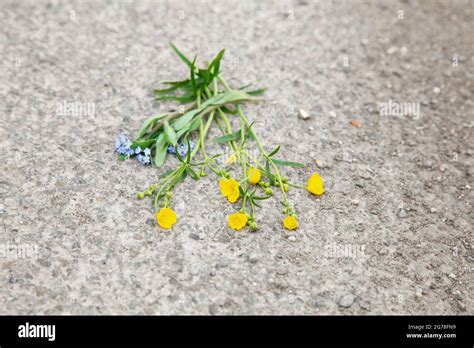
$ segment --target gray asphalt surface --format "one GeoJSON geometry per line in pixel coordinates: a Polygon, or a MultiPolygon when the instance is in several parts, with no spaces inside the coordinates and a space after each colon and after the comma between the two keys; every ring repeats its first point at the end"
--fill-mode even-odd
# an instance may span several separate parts
{"type": "Polygon", "coordinates": [[[108,2],[0,1],[0,97],[0,314],[473,314],[473,190],[473,1],[136,1],[108,2]],[[318,171],[325,180],[327,193],[320,200],[301,190],[289,190],[300,215],[300,228],[291,234],[282,229],[278,200],[266,201],[258,216],[259,232],[235,232],[226,227],[226,216],[234,210],[220,195],[215,178],[184,182],[176,192],[173,205],[179,220],[170,233],[157,229],[148,200],[137,201],[133,195],[151,184],[161,172],[133,161],[118,162],[113,150],[116,135],[123,130],[136,131],[147,117],[170,106],[154,104],[152,90],[163,80],[186,77],[186,70],[168,47],[171,40],[187,54],[209,59],[224,47],[223,73],[234,87],[248,83],[268,87],[267,102],[244,108],[269,149],[281,143],[284,158],[307,163],[305,168],[285,171],[292,180],[303,183],[312,172],[318,171]],[[403,116],[382,111],[391,102],[418,106],[403,116]],[[94,107],[78,114],[61,113],[61,109],[73,102],[94,107]],[[297,116],[301,107],[311,115],[307,121],[297,116]],[[360,127],[349,124],[356,119],[360,127]]]}

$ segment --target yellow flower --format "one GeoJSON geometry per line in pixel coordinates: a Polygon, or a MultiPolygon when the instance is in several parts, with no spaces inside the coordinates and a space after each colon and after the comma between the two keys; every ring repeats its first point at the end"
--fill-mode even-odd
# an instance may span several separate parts
{"type": "Polygon", "coordinates": [[[285,228],[289,230],[293,230],[297,228],[298,227],[298,223],[297,219],[293,216],[290,215],[290,216],[285,217],[284,221],[283,219],[283,224],[285,228]]]}
{"type": "Polygon", "coordinates": [[[235,164],[237,160],[237,156],[235,154],[231,154],[233,155],[230,155],[226,162],[227,164],[231,165],[235,164]]]}
{"type": "Polygon", "coordinates": [[[248,181],[252,184],[257,184],[261,179],[261,174],[258,168],[250,167],[250,168],[247,173],[247,174],[249,177],[248,181]]]}
{"type": "Polygon", "coordinates": [[[235,179],[231,178],[230,179],[222,178],[219,182],[219,186],[222,194],[225,198],[226,196],[229,201],[229,202],[233,203],[239,198],[240,194],[239,189],[239,185],[237,181],[235,179]]]}
{"type": "Polygon", "coordinates": [[[160,227],[164,228],[165,229],[171,229],[172,225],[176,223],[177,219],[176,213],[171,209],[169,208],[161,208],[159,212],[157,213],[156,214],[156,219],[160,227]]]}
{"type": "Polygon", "coordinates": [[[307,185],[307,190],[311,193],[317,195],[322,195],[324,192],[324,185],[323,181],[321,177],[318,173],[314,173],[308,180],[307,185]]]}
{"type": "Polygon", "coordinates": [[[231,228],[237,231],[242,229],[247,223],[248,219],[246,215],[244,213],[238,212],[233,214],[229,215],[228,219],[228,223],[231,228]]]}

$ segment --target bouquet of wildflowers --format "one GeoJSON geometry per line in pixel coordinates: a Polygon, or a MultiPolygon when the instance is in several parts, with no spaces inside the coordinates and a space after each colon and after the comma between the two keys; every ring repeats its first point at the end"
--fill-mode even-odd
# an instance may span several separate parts
{"type": "MultiPolygon", "coordinates": [[[[297,212],[288,198],[289,187],[306,188],[289,181],[281,172],[281,167],[305,167],[302,163],[286,161],[275,157],[279,151],[280,145],[269,152],[252,128],[253,123],[249,121],[243,110],[242,105],[249,102],[261,102],[264,89],[248,90],[248,86],[232,89],[220,74],[220,63],[224,53],[224,49],[204,68],[199,68],[196,64],[196,56],[192,61],[171,44],[176,54],[189,67],[189,78],[182,80],[162,82],[167,87],[153,90],[157,101],[173,101],[180,104],[180,111],[161,113],[146,120],[134,139],[130,140],[127,134],[120,134],[116,141],[115,148],[120,160],[135,158],[144,165],[152,165],[162,168],[168,154],[173,154],[179,159],[179,165],[161,174],[156,182],[150,185],[142,192],[137,193],[137,199],[152,197],[156,219],[160,228],[169,229],[177,222],[177,216],[172,207],[173,190],[188,177],[194,180],[199,180],[209,174],[215,175],[223,197],[236,206],[235,213],[228,216],[228,225],[235,230],[240,230],[247,226],[253,231],[258,228],[255,220],[256,208],[260,207],[259,202],[274,196],[273,188],[280,190],[284,228],[292,231],[298,227],[297,212]],[[223,134],[212,141],[228,146],[230,154],[226,164],[241,165],[241,176],[232,176],[228,170],[220,165],[217,158],[223,154],[209,154],[206,150],[206,137],[212,125],[217,125],[223,134]],[[233,130],[229,118],[238,118],[239,128],[233,130]],[[248,149],[253,145],[258,149],[258,156],[248,149]],[[197,138],[196,143],[190,140],[192,136],[197,138]]],[[[306,190],[315,195],[322,195],[324,191],[323,180],[317,172],[308,179],[306,190]]]]}

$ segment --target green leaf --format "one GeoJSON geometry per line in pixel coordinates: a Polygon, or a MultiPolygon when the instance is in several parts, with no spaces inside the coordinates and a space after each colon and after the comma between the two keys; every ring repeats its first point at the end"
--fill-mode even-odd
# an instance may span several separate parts
{"type": "Polygon", "coordinates": [[[182,60],[191,70],[193,66],[190,60],[180,52],[174,44],[170,42],[171,47],[181,60],[182,60]]]}
{"type": "Polygon", "coordinates": [[[206,69],[199,69],[198,73],[198,77],[199,76],[202,78],[203,82],[204,85],[208,85],[211,81],[211,73],[206,69]]]}
{"type": "Polygon", "coordinates": [[[253,121],[250,125],[245,127],[245,137],[243,142],[242,145],[242,147],[244,143],[245,143],[248,138],[250,138],[254,140],[256,139],[255,135],[252,129],[253,124],[257,121],[253,121]]]}
{"type": "Polygon", "coordinates": [[[242,91],[234,90],[215,95],[210,98],[203,103],[202,103],[201,107],[189,111],[180,117],[174,124],[174,128],[178,131],[188,125],[194,117],[199,114],[205,114],[213,110],[217,107],[219,107],[229,103],[234,103],[244,101],[259,101],[260,99],[249,95],[242,91]]]}
{"type": "Polygon", "coordinates": [[[187,176],[187,172],[185,169],[181,174],[172,181],[172,185],[174,186],[184,181],[187,176]]]}
{"type": "Polygon", "coordinates": [[[261,89],[257,89],[252,91],[249,91],[246,93],[252,96],[259,96],[263,94],[266,90],[266,88],[259,88],[261,89]]]}
{"type": "Polygon", "coordinates": [[[137,140],[133,141],[130,147],[131,149],[135,150],[138,146],[142,149],[148,148],[152,148],[151,147],[154,143],[155,145],[156,139],[149,139],[145,140],[137,140]]]}
{"type": "Polygon", "coordinates": [[[164,124],[164,129],[166,137],[167,142],[172,145],[175,146],[177,145],[177,139],[176,134],[174,130],[170,125],[168,121],[165,121],[164,124]]]}
{"type": "Polygon", "coordinates": [[[187,166],[186,169],[187,173],[195,180],[199,180],[200,177],[199,176],[191,167],[187,166]]]}
{"type": "Polygon", "coordinates": [[[142,138],[150,126],[154,125],[156,121],[157,121],[163,118],[168,115],[165,113],[163,113],[149,118],[144,124],[140,130],[137,135],[137,139],[142,138]]]}
{"type": "Polygon", "coordinates": [[[273,185],[275,184],[275,180],[270,168],[269,162],[267,159],[265,164],[266,174],[269,180],[271,185],[273,185]]]}
{"type": "Polygon", "coordinates": [[[158,95],[165,95],[170,94],[179,89],[189,89],[190,85],[190,81],[188,80],[184,80],[182,81],[177,81],[172,83],[170,82],[162,82],[163,84],[171,84],[171,85],[172,86],[167,88],[161,89],[158,88],[154,89],[154,93],[158,95]]]}
{"type": "Polygon", "coordinates": [[[220,62],[225,52],[225,51],[223,48],[213,60],[209,66],[209,68],[208,68],[211,73],[213,78],[217,76],[219,73],[220,66],[220,62]]]}
{"type": "Polygon", "coordinates": [[[225,91],[227,92],[220,93],[214,96],[209,99],[203,104],[220,106],[229,103],[233,103],[243,101],[260,101],[261,99],[252,96],[245,92],[238,90],[225,91]]]}
{"type": "Polygon", "coordinates": [[[199,118],[201,117],[196,117],[191,123],[188,130],[186,131],[191,132],[197,129],[198,127],[199,129],[201,119],[199,118]]]}
{"type": "Polygon", "coordinates": [[[190,80],[188,78],[187,80],[171,81],[164,81],[160,82],[161,84],[172,85],[172,86],[174,85],[178,85],[189,84],[190,80]]]}
{"type": "Polygon", "coordinates": [[[267,156],[270,157],[271,157],[277,153],[280,149],[280,145],[279,145],[267,156]]]}
{"type": "Polygon", "coordinates": [[[195,74],[195,64],[197,56],[195,56],[193,60],[192,65],[190,69],[191,79],[193,91],[196,96],[198,91],[196,87],[195,74]]]}
{"type": "Polygon", "coordinates": [[[224,135],[219,137],[216,137],[212,140],[216,143],[223,143],[233,141],[240,139],[240,130],[238,130],[233,133],[224,135]]]}
{"type": "Polygon", "coordinates": [[[121,154],[118,155],[118,160],[121,161],[126,161],[124,160],[128,159],[127,155],[121,154]]]}
{"type": "Polygon", "coordinates": [[[234,115],[238,113],[237,110],[233,109],[230,108],[226,106],[222,106],[221,109],[224,113],[226,113],[234,115]]]}
{"type": "Polygon", "coordinates": [[[186,103],[193,102],[195,99],[195,95],[192,93],[188,93],[181,96],[167,95],[163,96],[159,96],[154,99],[157,101],[175,101],[181,103],[186,103]]]}
{"type": "Polygon", "coordinates": [[[201,108],[197,108],[192,110],[191,110],[186,113],[179,118],[174,124],[174,128],[178,131],[185,127],[193,118],[196,115],[203,110],[201,108]]]}
{"type": "Polygon", "coordinates": [[[190,143],[188,139],[186,139],[187,144],[187,148],[186,163],[189,164],[191,160],[191,148],[190,143]]]}
{"type": "Polygon", "coordinates": [[[178,149],[175,145],[175,154],[178,159],[181,163],[185,163],[184,159],[182,157],[179,153],[178,149]]]}
{"type": "Polygon", "coordinates": [[[305,164],[297,162],[283,161],[285,160],[272,159],[273,162],[277,165],[281,166],[298,167],[305,167],[305,164]]]}
{"type": "Polygon", "coordinates": [[[167,148],[167,144],[164,133],[161,133],[158,137],[156,141],[155,158],[155,166],[160,167],[164,164],[166,156],[167,148]]]}
{"type": "Polygon", "coordinates": [[[175,171],[175,169],[171,169],[163,173],[158,177],[160,178],[164,178],[171,174],[171,173],[175,171]]]}
{"type": "Polygon", "coordinates": [[[269,197],[273,197],[270,195],[268,196],[253,196],[252,199],[257,200],[265,200],[271,198],[269,197]]]}
{"type": "Polygon", "coordinates": [[[179,140],[183,135],[189,131],[189,129],[188,128],[184,128],[176,132],[176,136],[178,143],[179,141],[179,140]]]}

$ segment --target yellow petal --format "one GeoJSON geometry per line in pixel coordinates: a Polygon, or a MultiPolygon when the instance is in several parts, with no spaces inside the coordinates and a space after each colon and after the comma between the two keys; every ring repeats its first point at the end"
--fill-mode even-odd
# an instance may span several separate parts
{"type": "Polygon", "coordinates": [[[248,181],[252,184],[257,184],[261,179],[261,174],[258,168],[250,167],[250,168],[247,173],[247,174],[249,177],[248,181]]]}
{"type": "Polygon", "coordinates": [[[283,220],[283,224],[285,228],[289,230],[293,230],[297,228],[298,227],[298,223],[297,219],[293,216],[288,216],[283,220]]]}
{"type": "Polygon", "coordinates": [[[231,228],[238,231],[242,229],[247,223],[248,219],[246,215],[242,213],[241,214],[240,212],[229,215],[228,219],[228,223],[231,228]]]}
{"type": "Polygon", "coordinates": [[[237,189],[231,192],[227,197],[227,199],[228,199],[230,203],[234,203],[239,198],[240,194],[239,189],[238,191],[238,187],[237,189]]]}
{"type": "Polygon", "coordinates": [[[164,228],[165,229],[169,229],[176,223],[177,219],[176,213],[171,209],[169,208],[161,208],[159,212],[156,215],[156,219],[160,227],[164,228]]]}
{"type": "Polygon", "coordinates": [[[324,192],[324,185],[323,181],[321,177],[318,173],[314,173],[309,179],[307,183],[307,190],[311,193],[317,195],[322,195],[324,192]]]}
{"type": "Polygon", "coordinates": [[[224,178],[223,178],[219,180],[219,186],[222,193],[225,197],[225,192],[226,192],[230,185],[229,180],[224,178]]]}

